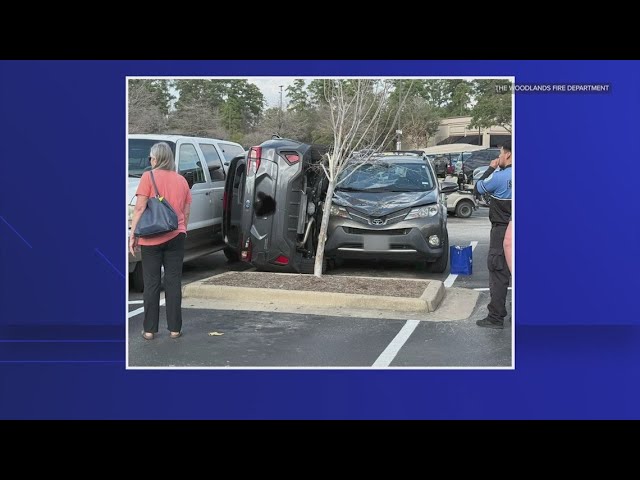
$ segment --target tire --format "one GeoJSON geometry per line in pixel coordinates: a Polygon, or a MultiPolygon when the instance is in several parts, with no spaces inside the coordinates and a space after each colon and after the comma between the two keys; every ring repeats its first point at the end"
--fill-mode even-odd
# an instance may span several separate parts
{"type": "MultiPolygon", "coordinates": [[[[138,262],[134,270],[130,276],[130,287],[136,292],[140,293],[144,292],[143,270],[142,263],[138,262]]],[[[160,286],[161,290],[164,290],[164,265],[161,268],[161,284],[160,286]]]]}
{"type": "Polygon", "coordinates": [[[223,252],[225,256],[229,262],[235,262],[239,261],[239,256],[237,252],[229,247],[224,247],[223,252]]]}
{"type": "Polygon", "coordinates": [[[428,262],[426,266],[428,271],[434,273],[443,273],[447,271],[449,260],[449,251],[448,232],[444,242],[444,253],[439,259],[434,262],[428,262]]]}
{"type": "MultiPolygon", "coordinates": [[[[300,269],[300,273],[305,274],[314,274],[315,263],[303,263],[300,269]]],[[[322,270],[322,274],[324,274],[330,269],[329,260],[327,257],[324,257],[323,260],[322,270]]]]}
{"type": "Polygon", "coordinates": [[[463,200],[458,203],[456,207],[455,213],[457,217],[462,218],[468,218],[472,215],[473,211],[473,205],[471,201],[463,200]]]}
{"type": "Polygon", "coordinates": [[[143,272],[142,262],[138,262],[134,270],[130,275],[130,287],[136,292],[140,293],[144,291],[143,272]]]}

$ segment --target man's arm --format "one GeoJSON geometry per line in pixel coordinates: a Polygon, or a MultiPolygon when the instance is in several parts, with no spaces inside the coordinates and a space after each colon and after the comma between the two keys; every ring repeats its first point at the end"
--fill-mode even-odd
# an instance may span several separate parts
{"type": "Polygon", "coordinates": [[[489,185],[490,182],[485,181],[492,175],[498,166],[498,158],[492,160],[489,166],[481,178],[481,179],[477,181],[474,187],[474,191],[476,195],[488,193],[491,193],[496,186],[489,185]]]}

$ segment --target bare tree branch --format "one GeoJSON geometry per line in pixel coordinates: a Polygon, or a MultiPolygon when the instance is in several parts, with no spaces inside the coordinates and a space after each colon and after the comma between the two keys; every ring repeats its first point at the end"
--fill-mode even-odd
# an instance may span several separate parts
{"type": "Polygon", "coordinates": [[[328,225],[333,195],[339,179],[340,183],[351,175],[383,148],[386,144],[393,129],[397,124],[399,113],[409,93],[407,90],[395,110],[394,120],[389,128],[388,121],[390,113],[382,126],[383,113],[390,110],[390,90],[392,86],[390,82],[370,79],[358,79],[356,80],[325,80],[323,86],[324,97],[328,105],[333,135],[333,145],[326,158],[328,167],[322,166],[328,182],[318,240],[314,270],[314,275],[321,276],[328,225]],[[344,178],[339,178],[348,165],[354,167],[344,178]],[[384,136],[378,133],[384,128],[384,136]]]}
{"type": "Polygon", "coordinates": [[[128,86],[128,125],[129,133],[158,133],[162,132],[166,125],[166,119],[155,102],[155,97],[150,87],[150,80],[130,80],[128,86]]]}

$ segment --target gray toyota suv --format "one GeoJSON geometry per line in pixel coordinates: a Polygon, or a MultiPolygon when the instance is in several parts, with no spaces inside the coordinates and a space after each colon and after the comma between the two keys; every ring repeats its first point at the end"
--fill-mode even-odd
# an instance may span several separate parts
{"type": "Polygon", "coordinates": [[[431,272],[444,273],[448,267],[449,251],[447,227],[447,211],[440,198],[440,193],[452,193],[458,186],[447,182],[441,189],[431,163],[421,156],[401,153],[376,156],[362,164],[355,162],[343,171],[333,198],[325,253],[330,258],[366,258],[417,261],[424,261],[431,272]]]}

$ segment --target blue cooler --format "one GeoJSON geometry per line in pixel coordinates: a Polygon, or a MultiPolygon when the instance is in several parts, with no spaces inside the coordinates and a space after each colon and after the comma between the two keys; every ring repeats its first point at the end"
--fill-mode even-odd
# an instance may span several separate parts
{"type": "Polygon", "coordinates": [[[456,245],[450,247],[450,274],[468,275],[472,274],[472,246],[454,246],[456,245]]]}

